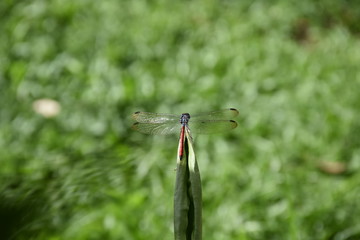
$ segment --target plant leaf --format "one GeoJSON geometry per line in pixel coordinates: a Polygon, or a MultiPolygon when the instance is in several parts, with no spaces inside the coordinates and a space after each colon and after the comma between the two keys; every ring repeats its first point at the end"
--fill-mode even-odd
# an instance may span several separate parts
{"type": "MultiPolygon", "coordinates": [[[[187,127],[185,130],[184,144],[184,154],[181,160],[178,155],[177,162],[174,202],[174,228],[175,240],[202,240],[202,204],[201,181],[200,175],[195,155],[192,138],[189,130],[187,127]]],[[[179,141],[179,149],[181,142],[181,138],[179,141]]]]}

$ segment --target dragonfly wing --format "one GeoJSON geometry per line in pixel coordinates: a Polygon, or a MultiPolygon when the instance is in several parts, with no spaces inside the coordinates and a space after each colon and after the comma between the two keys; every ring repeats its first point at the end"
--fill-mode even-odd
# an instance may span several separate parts
{"type": "Polygon", "coordinates": [[[173,114],[163,114],[159,113],[141,112],[134,112],[136,113],[132,114],[132,118],[136,121],[142,123],[162,123],[170,121],[173,122],[179,122],[180,118],[180,116],[173,114]]]}
{"type": "Polygon", "coordinates": [[[230,119],[237,116],[239,113],[239,111],[237,109],[233,108],[228,108],[230,109],[225,109],[217,111],[215,111],[204,113],[200,113],[191,115],[191,121],[192,119],[196,120],[198,119],[215,120],[221,120],[230,119]]]}
{"type": "Polygon", "coordinates": [[[181,132],[180,131],[181,124],[176,122],[175,124],[171,122],[161,123],[145,123],[137,122],[132,125],[132,129],[133,129],[142,133],[156,135],[167,135],[177,133],[181,132]]]}
{"type": "Polygon", "coordinates": [[[206,134],[219,133],[229,131],[237,127],[237,122],[233,120],[208,120],[192,121],[190,120],[188,124],[191,131],[192,132],[202,134],[206,134]]]}

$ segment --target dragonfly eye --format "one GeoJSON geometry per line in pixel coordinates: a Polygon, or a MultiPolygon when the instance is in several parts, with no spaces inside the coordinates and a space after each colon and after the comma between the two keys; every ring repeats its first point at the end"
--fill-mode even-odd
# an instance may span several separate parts
{"type": "Polygon", "coordinates": [[[180,122],[181,124],[185,123],[189,123],[188,122],[190,118],[190,114],[188,113],[184,113],[181,115],[180,122]]]}

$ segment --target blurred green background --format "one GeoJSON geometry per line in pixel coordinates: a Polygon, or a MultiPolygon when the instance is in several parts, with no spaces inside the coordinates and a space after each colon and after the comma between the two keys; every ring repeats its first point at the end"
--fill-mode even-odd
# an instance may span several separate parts
{"type": "Polygon", "coordinates": [[[167,1],[163,0],[144,1],[30,0],[1,0],[0,6],[0,233],[3,239],[173,239],[173,191],[175,176],[177,137],[147,136],[131,130],[131,113],[137,111],[174,113],[208,111],[232,107],[239,109],[238,128],[229,133],[211,136],[195,136],[196,151],[203,182],[203,239],[262,239],[313,239],[350,240],[360,239],[360,113],[360,3],[355,0],[254,1],[246,0],[167,1]]]}

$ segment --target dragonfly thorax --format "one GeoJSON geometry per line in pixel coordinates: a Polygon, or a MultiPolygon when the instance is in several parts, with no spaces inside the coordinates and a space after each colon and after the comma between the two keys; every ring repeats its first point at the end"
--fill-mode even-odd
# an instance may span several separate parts
{"type": "Polygon", "coordinates": [[[183,113],[180,118],[180,122],[182,125],[187,124],[190,118],[190,114],[188,113],[183,113]]]}

